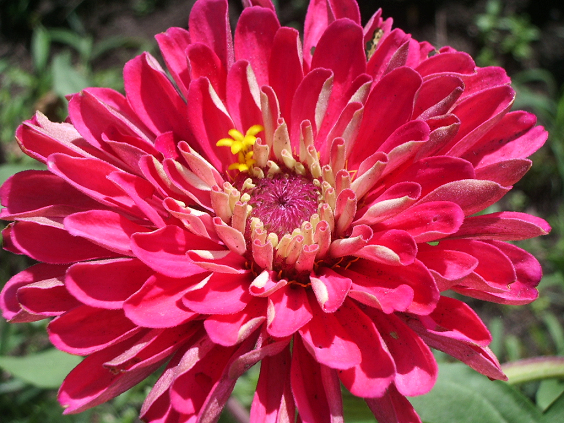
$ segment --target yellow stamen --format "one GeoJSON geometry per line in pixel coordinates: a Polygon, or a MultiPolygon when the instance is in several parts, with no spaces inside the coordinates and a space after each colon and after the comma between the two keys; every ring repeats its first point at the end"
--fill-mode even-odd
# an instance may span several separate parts
{"type": "Polygon", "coordinates": [[[231,129],[227,132],[231,138],[221,138],[216,144],[216,146],[223,147],[230,147],[232,154],[237,156],[237,161],[228,167],[229,170],[237,170],[241,172],[248,172],[256,162],[253,158],[253,153],[252,148],[256,141],[258,133],[264,130],[263,126],[259,125],[253,125],[248,129],[244,135],[236,129],[231,129]]]}

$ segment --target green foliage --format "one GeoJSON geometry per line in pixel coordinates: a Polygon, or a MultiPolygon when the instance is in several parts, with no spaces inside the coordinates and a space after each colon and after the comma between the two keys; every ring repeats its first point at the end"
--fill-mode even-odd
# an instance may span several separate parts
{"type": "Polygon", "coordinates": [[[532,25],[527,17],[523,15],[505,15],[503,7],[504,3],[500,0],[489,0],[487,4],[485,13],[477,16],[476,23],[481,39],[483,43],[483,47],[478,56],[476,61],[480,66],[495,65],[499,65],[497,59],[500,55],[509,54],[517,61],[522,61],[531,58],[533,51],[531,45],[532,42],[538,40],[540,34],[539,29],[532,25]]]}
{"type": "MultiPolygon", "coordinates": [[[[558,392],[559,387],[549,386],[543,388],[537,395],[537,403],[535,403],[510,384],[500,381],[492,381],[460,363],[445,363],[440,365],[439,378],[433,390],[427,395],[409,399],[425,423],[550,423],[564,421],[564,394],[558,392]]],[[[518,366],[513,366],[516,374],[520,371],[518,366]]]]}

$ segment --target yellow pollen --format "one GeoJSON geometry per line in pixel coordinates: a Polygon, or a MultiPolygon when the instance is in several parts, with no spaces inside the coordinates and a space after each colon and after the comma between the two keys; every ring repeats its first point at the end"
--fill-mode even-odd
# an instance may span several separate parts
{"type": "Polygon", "coordinates": [[[248,129],[244,135],[236,129],[229,130],[228,133],[231,138],[221,138],[216,144],[216,146],[223,147],[230,147],[232,154],[237,156],[237,162],[231,164],[228,168],[230,170],[237,170],[241,172],[246,172],[250,170],[256,161],[253,158],[253,153],[252,148],[256,141],[258,133],[264,130],[263,126],[259,125],[253,125],[248,129]]]}

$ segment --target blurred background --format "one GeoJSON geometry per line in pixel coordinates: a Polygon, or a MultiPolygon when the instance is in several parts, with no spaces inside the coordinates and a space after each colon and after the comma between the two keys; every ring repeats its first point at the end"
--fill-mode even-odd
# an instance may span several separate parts
{"type": "MultiPolygon", "coordinates": [[[[545,276],[539,287],[540,299],[528,306],[504,306],[466,299],[487,324],[494,338],[491,347],[502,363],[533,357],[564,357],[564,152],[564,3],[547,0],[478,1],[414,0],[359,0],[364,24],[380,6],[384,17],[393,17],[394,24],[421,41],[426,40],[438,47],[448,45],[471,54],[479,66],[498,65],[507,70],[518,93],[514,108],[533,112],[550,133],[547,145],[533,157],[533,168],[500,203],[493,206],[490,211],[508,210],[525,212],[546,218],[554,229],[549,236],[518,243],[541,260],[545,276]]],[[[0,0],[0,183],[17,171],[41,167],[20,151],[14,139],[16,127],[39,109],[52,120],[63,120],[67,114],[65,96],[89,86],[106,86],[123,92],[122,69],[126,61],[143,51],[148,51],[160,58],[153,36],[172,26],[186,27],[192,0],[0,0]]],[[[62,410],[56,401],[56,390],[65,375],[80,360],[53,350],[45,333],[46,322],[11,326],[0,319],[0,421],[12,423],[53,422],[136,422],[139,409],[156,376],[111,402],[76,416],[61,416],[62,410]]],[[[564,396],[564,385],[556,376],[544,380],[520,384],[519,393],[542,412],[564,396]]],[[[282,24],[301,28],[307,8],[307,0],[274,0],[282,24]]],[[[15,273],[31,265],[26,258],[0,251],[0,287],[15,273]]],[[[236,405],[249,406],[258,372],[255,368],[236,385],[236,405]]],[[[348,396],[344,401],[348,422],[375,421],[348,396]]],[[[233,25],[243,7],[233,0],[230,5],[233,25]]],[[[221,421],[237,421],[229,411],[221,421]]],[[[449,361],[443,355],[437,354],[439,361],[449,361]]],[[[415,407],[426,407],[424,402],[415,407]]]]}

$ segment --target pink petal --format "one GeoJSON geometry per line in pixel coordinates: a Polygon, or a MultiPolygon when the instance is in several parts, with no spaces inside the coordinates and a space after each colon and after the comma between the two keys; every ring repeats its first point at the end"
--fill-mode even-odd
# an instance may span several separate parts
{"type": "Polygon", "coordinates": [[[106,177],[114,172],[121,172],[118,168],[106,162],[92,158],[76,158],[56,153],[48,157],[48,166],[50,171],[57,175],[83,193],[92,198],[101,204],[127,212],[135,216],[143,216],[131,198],[127,195],[106,177]]]}
{"type": "Polygon", "coordinates": [[[421,186],[420,196],[424,196],[436,189],[450,182],[457,181],[464,179],[473,179],[475,176],[474,168],[470,162],[459,158],[444,156],[436,156],[419,160],[400,173],[396,177],[392,177],[392,181],[397,183],[406,182],[415,182],[421,186]]]}
{"type": "Polygon", "coordinates": [[[58,400],[65,408],[64,414],[71,414],[78,413],[108,401],[139,383],[152,373],[161,365],[162,361],[155,363],[150,366],[144,367],[131,372],[113,372],[102,365],[110,360],[135,341],[131,339],[127,341],[95,353],[85,359],[70,372],[61,386],[58,395],[58,400]]]}
{"type": "Polygon", "coordinates": [[[202,43],[211,48],[220,59],[222,64],[225,69],[229,69],[234,61],[232,40],[228,14],[228,4],[226,0],[203,0],[197,2],[192,9],[189,18],[189,26],[191,39],[192,43],[202,43]]]}
{"type": "Polygon", "coordinates": [[[185,307],[182,303],[182,297],[191,287],[199,283],[206,275],[195,275],[191,277],[182,279],[170,278],[161,275],[155,274],[148,279],[139,290],[132,295],[124,302],[123,307],[126,317],[138,325],[149,328],[164,328],[173,327],[191,320],[198,315],[185,307]]]}
{"type": "Polygon", "coordinates": [[[339,377],[347,389],[354,395],[362,397],[381,397],[386,391],[389,385],[393,382],[396,370],[392,359],[374,323],[355,304],[352,300],[347,300],[339,310],[334,313],[337,318],[352,340],[360,350],[361,356],[360,363],[351,368],[339,372],[339,377]]]}
{"type": "Polygon", "coordinates": [[[16,139],[21,148],[29,155],[40,162],[45,163],[49,155],[57,152],[76,157],[90,156],[91,147],[82,137],[74,126],[68,123],[58,123],[50,122],[41,112],[36,112],[36,114],[32,119],[24,121],[16,130],[16,139]]]}
{"type": "Polygon", "coordinates": [[[528,214],[515,212],[499,212],[485,215],[468,217],[457,232],[451,237],[461,238],[484,239],[491,239],[503,241],[514,241],[527,239],[548,234],[551,228],[545,220],[528,214]]]}
{"type": "Polygon", "coordinates": [[[251,64],[259,86],[268,85],[268,64],[271,53],[274,37],[280,25],[274,11],[259,7],[244,9],[240,16],[235,30],[234,41],[235,60],[246,60],[251,64]]]}
{"type": "Polygon", "coordinates": [[[200,411],[207,397],[216,385],[225,369],[233,354],[236,347],[230,347],[214,346],[212,349],[200,357],[198,361],[190,368],[175,379],[170,388],[170,396],[172,405],[174,409],[181,413],[191,415],[197,415],[200,411]]]}
{"type": "Polygon", "coordinates": [[[25,254],[34,259],[42,262],[54,264],[64,264],[93,259],[115,257],[115,253],[100,247],[84,239],[70,235],[68,232],[57,226],[52,226],[48,224],[42,224],[31,221],[20,221],[5,229],[3,233],[5,243],[4,248],[18,254],[25,254]],[[8,242],[12,243],[16,250],[9,248],[8,242]],[[9,227],[11,230],[7,231],[9,227]]]}
{"type": "MultiPolygon", "coordinates": [[[[100,151],[95,150],[109,151],[102,138],[102,134],[110,130],[126,135],[137,136],[150,142],[153,135],[132,109],[123,95],[113,90],[105,88],[89,88],[72,96],[69,102],[69,116],[72,123],[84,138],[96,149],[88,150],[91,154],[100,155],[100,151]]],[[[62,152],[60,149],[54,152],[62,152]]]]}
{"type": "Polygon", "coordinates": [[[166,329],[151,330],[131,347],[120,354],[111,360],[104,363],[104,367],[108,368],[115,373],[128,372],[149,366],[159,362],[171,356],[184,345],[187,341],[191,339],[200,327],[198,324],[189,323],[166,329]]]}
{"type": "MultiPolygon", "coordinates": [[[[336,422],[337,416],[332,416],[332,408],[336,406],[341,408],[340,413],[342,418],[342,404],[330,404],[328,400],[326,390],[331,390],[333,382],[329,376],[330,369],[322,369],[324,366],[313,359],[297,336],[295,337],[292,351],[291,370],[291,385],[294,398],[301,421],[314,423],[331,422],[336,422]]],[[[338,410],[335,414],[339,414],[338,410]]]]}
{"type": "Polygon", "coordinates": [[[426,394],[431,390],[436,381],[438,373],[438,367],[432,352],[419,336],[410,329],[398,318],[393,314],[386,315],[368,308],[369,315],[373,320],[387,347],[394,361],[396,367],[395,384],[399,392],[403,395],[413,396],[426,394]]]}
{"type": "Polygon", "coordinates": [[[241,342],[251,334],[260,325],[266,320],[266,301],[262,300],[255,300],[249,304],[245,309],[239,312],[231,314],[216,314],[209,317],[204,321],[204,326],[208,335],[212,341],[220,345],[227,346],[232,346],[241,342]]]}
{"type": "Polygon", "coordinates": [[[511,186],[520,180],[531,167],[533,161],[526,159],[512,159],[508,160],[502,161],[489,165],[486,165],[477,169],[476,170],[476,179],[490,180],[498,183],[503,186],[511,186]]]}
{"type": "MultiPolygon", "coordinates": [[[[228,131],[235,127],[224,106],[213,90],[209,81],[205,78],[200,78],[191,82],[187,100],[189,104],[198,104],[200,107],[188,107],[188,115],[195,138],[199,142],[188,142],[190,146],[206,159],[212,166],[221,172],[227,169],[228,165],[234,161],[231,152],[226,148],[220,148],[216,146],[217,141],[228,136],[228,131]]],[[[241,128],[240,130],[246,131],[246,129],[241,128]]]]}
{"type": "Polygon", "coordinates": [[[458,251],[445,249],[440,243],[438,246],[432,246],[428,244],[420,244],[417,258],[423,262],[427,268],[439,274],[443,278],[449,281],[455,281],[469,275],[478,265],[478,260],[470,254],[458,251]]]}
{"type": "Polygon", "coordinates": [[[64,220],[65,229],[72,235],[84,238],[111,251],[124,255],[131,256],[132,252],[130,248],[130,239],[133,234],[147,232],[151,230],[139,225],[119,214],[111,211],[99,210],[91,210],[83,212],[76,213],[66,217],[64,220]]]}
{"type": "Polygon", "coordinates": [[[227,70],[223,66],[220,60],[214,52],[207,45],[200,43],[193,43],[186,48],[186,53],[190,68],[192,81],[201,77],[207,78],[220,98],[225,99],[227,70]]]}
{"type": "MultiPolygon", "coordinates": [[[[42,281],[46,281],[54,279],[62,279],[67,268],[66,266],[54,265],[40,263],[32,266],[27,269],[22,271],[9,279],[4,286],[0,294],[0,306],[4,318],[9,321],[19,321],[18,318],[30,315],[22,309],[17,296],[19,288],[42,281]]],[[[41,320],[44,316],[39,316],[29,321],[41,320]]]]}
{"type": "Polygon", "coordinates": [[[124,301],[138,290],[154,272],[136,259],[123,258],[119,259],[76,263],[69,268],[65,278],[65,285],[71,294],[82,303],[94,307],[108,309],[119,309],[123,307],[124,301]]]}
{"type": "Polygon", "coordinates": [[[385,230],[375,234],[370,240],[368,245],[355,252],[353,255],[359,257],[378,263],[395,266],[405,266],[413,263],[417,253],[417,245],[413,237],[406,231],[394,229],[385,230]]]}
{"type": "Polygon", "coordinates": [[[417,98],[414,108],[414,117],[419,117],[424,119],[445,114],[449,111],[451,107],[465,89],[464,84],[461,78],[451,75],[442,75],[426,80],[422,85],[417,98]]]}
{"type": "Polygon", "coordinates": [[[313,314],[313,318],[300,329],[299,332],[306,348],[315,359],[318,362],[334,369],[348,369],[361,363],[361,356],[358,345],[348,332],[346,323],[339,319],[335,313],[325,313],[316,305],[312,304],[313,314]]]}
{"type": "Polygon", "coordinates": [[[375,231],[391,228],[402,230],[410,234],[417,243],[433,241],[454,233],[458,230],[463,223],[464,219],[464,214],[460,207],[454,203],[443,201],[437,201],[417,205],[410,208],[396,216],[389,219],[373,227],[375,231]]]}
{"type": "Polygon", "coordinates": [[[291,121],[290,133],[292,142],[297,148],[301,129],[302,122],[307,121],[311,122],[314,139],[316,137],[320,126],[324,117],[328,102],[329,96],[333,81],[331,72],[326,69],[314,69],[305,76],[297,88],[292,102],[291,111],[291,121]]]}
{"type": "Polygon", "coordinates": [[[375,81],[378,81],[385,73],[388,69],[389,64],[400,47],[410,40],[410,36],[398,28],[396,28],[379,41],[379,42],[376,50],[369,60],[367,66],[367,73],[373,77],[375,81]]]}
{"type": "Polygon", "coordinates": [[[142,121],[157,135],[172,130],[186,140],[192,140],[187,117],[187,105],[171,83],[155,58],[145,53],[127,62],[124,68],[124,77],[126,96],[132,108],[142,121]]]}
{"type": "MultiPolygon", "coordinates": [[[[227,107],[236,127],[241,128],[242,133],[252,126],[257,124],[262,123],[262,114],[260,108],[260,95],[259,86],[254,76],[252,68],[248,61],[240,60],[235,63],[231,68],[227,77],[227,107]]],[[[260,132],[257,136],[261,137],[263,136],[260,132]]]]}
{"type": "Polygon", "coordinates": [[[380,421],[390,423],[421,423],[420,419],[413,407],[406,397],[399,393],[395,385],[391,384],[383,396],[378,398],[365,398],[366,403],[376,418],[380,421]]]}
{"type": "Polygon", "coordinates": [[[205,270],[220,274],[249,275],[249,270],[245,268],[245,258],[237,253],[234,253],[228,250],[192,250],[187,253],[188,258],[195,264],[205,270]]]}
{"type": "Polygon", "coordinates": [[[471,150],[479,139],[498,123],[509,110],[515,98],[515,92],[508,86],[500,86],[483,91],[465,99],[457,104],[457,106],[451,112],[461,119],[461,126],[447,155],[456,156],[460,156],[471,150]]]}
{"type": "Polygon", "coordinates": [[[416,72],[407,67],[401,67],[385,75],[373,88],[366,102],[365,112],[359,134],[352,149],[352,155],[349,160],[349,167],[353,169],[357,168],[360,160],[373,154],[388,137],[399,127],[404,124],[411,118],[415,96],[422,83],[421,78],[416,72]],[[397,87],[402,87],[400,91],[397,87]]]}
{"type": "Polygon", "coordinates": [[[72,212],[95,208],[100,208],[100,204],[80,192],[59,177],[47,171],[30,170],[17,173],[6,180],[0,189],[0,201],[4,208],[0,212],[3,219],[13,219],[19,217],[35,216],[62,217],[72,212]]]}
{"type": "Polygon", "coordinates": [[[470,179],[450,182],[437,188],[418,201],[418,204],[435,201],[448,201],[458,204],[466,216],[468,216],[483,210],[497,201],[507,193],[511,189],[500,186],[497,182],[470,179]]]}
{"type": "Polygon", "coordinates": [[[510,284],[516,280],[516,273],[513,265],[507,256],[496,246],[490,244],[482,241],[474,240],[445,240],[440,243],[442,248],[455,250],[467,253],[478,259],[479,264],[473,271],[485,279],[488,285],[498,290],[507,291],[510,284]]]}
{"type": "Polygon", "coordinates": [[[172,27],[161,33],[155,35],[158,45],[167,67],[177,85],[184,96],[187,96],[188,87],[191,79],[185,51],[190,44],[190,36],[188,31],[182,28],[172,27]]]}
{"type": "Polygon", "coordinates": [[[291,116],[292,101],[296,90],[303,78],[303,70],[300,46],[299,32],[293,28],[283,27],[277,31],[272,43],[272,52],[269,63],[269,85],[275,90],[279,103],[280,111],[287,124],[291,125],[291,116]]]}
{"type": "Polygon", "coordinates": [[[48,316],[58,316],[75,307],[79,306],[80,302],[75,299],[67,290],[61,278],[54,278],[52,279],[44,280],[20,287],[17,292],[17,297],[23,309],[35,315],[48,316]]]}
{"type": "Polygon", "coordinates": [[[216,248],[219,246],[208,239],[194,235],[174,225],[170,225],[148,233],[136,233],[131,238],[132,242],[131,247],[135,255],[148,266],[154,270],[166,276],[177,278],[181,278],[204,272],[205,270],[191,262],[186,256],[186,252],[190,249],[203,249],[216,248]]]}
{"type": "Polygon", "coordinates": [[[487,346],[491,341],[491,335],[476,313],[467,305],[461,301],[452,298],[441,296],[436,308],[429,316],[437,326],[430,329],[443,333],[449,331],[452,335],[453,339],[463,339],[470,340],[474,343],[481,346],[487,346]]]}
{"type": "MultiPolygon", "coordinates": [[[[369,293],[373,292],[381,295],[387,292],[389,288],[397,288],[403,285],[411,288],[414,295],[413,300],[408,306],[407,311],[417,314],[426,315],[433,311],[440,296],[436,285],[433,278],[426,267],[420,261],[415,260],[413,264],[406,266],[392,266],[381,264],[375,266],[372,262],[362,259],[355,262],[347,269],[339,270],[339,273],[349,277],[357,285],[356,290],[360,286],[369,293]],[[348,276],[348,270],[361,275],[357,276],[348,276]]],[[[399,301],[398,305],[405,302],[399,301]]],[[[409,296],[405,299],[409,301],[409,296]]],[[[394,294],[393,290],[390,294],[394,294]]],[[[394,295],[398,295],[397,291],[394,295]]]]}
{"type": "Polygon", "coordinates": [[[213,273],[195,286],[191,287],[182,298],[182,304],[195,312],[202,314],[229,314],[236,313],[244,309],[252,297],[248,292],[249,275],[245,274],[239,275],[231,275],[227,280],[223,274],[213,273]]]}
{"type": "Polygon", "coordinates": [[[164,212],[160,210],[155,204],[149,202],[153,197],[155,190],[152,184],[145,179],[128,173],[120,172],[113,172],[107,176],[107,179],[114,183],[120,189],[132,199],[135,204],[146,217],[156,226],[160,228],[165,226],[165,222],[163,218],[164,212]]]}
{"type": "Polygon", "coordinates": [[[290,365],[292,358],[288,347],[280,353],[276,355],[266,357],[261,360],[260,374],[250,410],[250,422],[255,423],[275,423],[285,421],[294,422],[295,408],[293,395],[290,384],[290,365]]]}
{"type": "Polygon", "coordinates": [[[365,224],[372,225],[386,220],[400,213],[412,205],[419,198],[421,191],[421,186],[414,182],[401,182],[392,185],[372,202],[358,212],[361,217],[354,224],[365,224]]]}
{"type": "Polygon", "coordinates": [[[50,341],[59,349],[72,354],[87,355],[117,343],[138,333],[141,329],[125,317],[122,310],[105,310],[83,305],[71,310],[51,321],[48,327],[50,341]]]}
{"type": "Polygon", "coordinates": [[[313,314],[305,290],[300,287],[286,286],[271,294],[268,298],[267,323],[267,328],[270,335],[277,337],[285,337],[293,334],[313,318],[313,314]]]}
{"type": "Polygon", "coordinates": [[[538,292],[536,288],[542,276],[542,269],[538,261],[529,253],[513,245],[504,242],[496,241],[490,241],[489,243],[496,246],[511,262],[515,270],[516,278],[506,291],[487,292],[474,290],[456,286],[453,289],[465,295],[474,297],[503,304],[513,304],[517,305],[530,303],[538,297],[538,292]]]}
{"type": "Polygon", "coordinates": [[[461,52],[452,52],[437,54],[422,62],[415,70],[423,77],[434,74],[448,73],[457,74],[471,74],[475,72],[475,64],[471,57],[467,53],[461,52]]]}
{"type": "Polygon", "coordinates": [[[305,20],[304,29],[304,57],[307,64],[311,63],[312,57],[320,39],[325,32],[328,26],[337,19],[348,18],[360,25],[360,15],[357,3],[351,0],[340,1],[330,0],[312,0],[309,4],[305,20]]]}
{"type": "MultiPolygon", "coordinates": [[[[359,76],[365,73],[366,67],[366,57],[364,52],[362,27],[348,19],[340,19],[330,24],[325,31],[316,46],[312,61],[312,69],[323,68],[331,70],[334,76],[331,94],[320,136],[321,141],[325,139],[328,131],[337,120],[346,104],[359,87],[359,76]],[[337,51],[334,46],[338,43],[340,47],[337,51]]],[[[306,43],[303,48],[308,48],[306,43]]]]}

